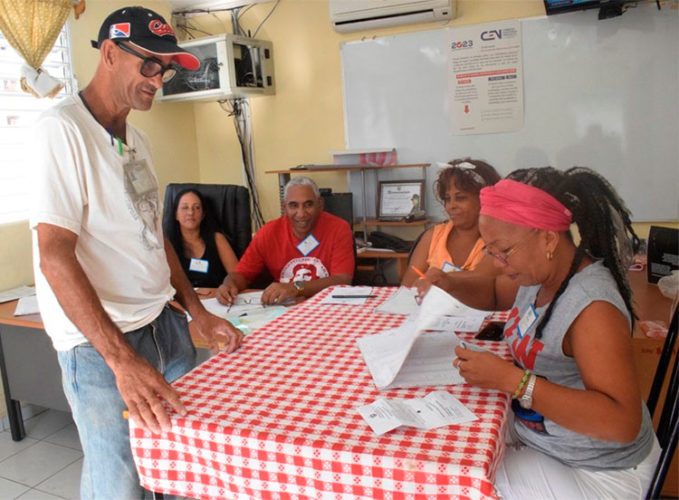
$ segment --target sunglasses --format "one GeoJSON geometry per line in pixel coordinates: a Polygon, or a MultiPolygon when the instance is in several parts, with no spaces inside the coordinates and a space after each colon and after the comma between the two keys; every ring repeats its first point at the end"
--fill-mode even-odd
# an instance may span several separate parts
{"type": "Polygon", "coordinates": [[[165,83],[170,81],[176,75],[176,69],[172,63],[164,67],[160,60],[154,57],[148,57],[136,51],[130,47],[121,43],[116,43],[117,46],[124,51],[143,60],[140,70],[140,74],[147,78],[151,78],[160,74],[163,82],[165,83]]]}

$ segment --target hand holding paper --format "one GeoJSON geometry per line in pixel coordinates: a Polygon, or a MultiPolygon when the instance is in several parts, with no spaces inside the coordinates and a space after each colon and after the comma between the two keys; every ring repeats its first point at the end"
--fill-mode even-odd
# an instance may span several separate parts
{"type": "Polygon", "coordinates": [[[464,382],[452,365],[453,351],[460,342],[453,329],[459,329],[466,322],[476,330],[480,327],[486,312],[474,310],[461,303],[439,288],[433,286],[416,312],[397,328],[374,335],[367,335],[357,340],[359,347],[377,388],[381,390],[388,388],[451,384],[464,382]],[[442,322],[446,333],[421,335],[426,330],[439,329],[442,322]],[[462,317],[446,318],[446,314],[456,314],[462,317]]]}

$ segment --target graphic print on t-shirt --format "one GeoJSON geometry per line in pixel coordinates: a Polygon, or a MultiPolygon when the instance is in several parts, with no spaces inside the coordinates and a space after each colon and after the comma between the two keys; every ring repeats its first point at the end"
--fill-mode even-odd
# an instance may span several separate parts
{"type": "Polygon", "coordinates": [[[281,271],[279,280],[282,284],[296,281],[310,281],[322,278],[328,277],[329,273],[321,261],[315,257],[299,257],[288,261],[281,271]]]}
{"type": "Polygon", "coordinates": [[[145,247],[150,250],[163,248],[160,227],[160,205],[159,201],[157,183],[146,161],[132,159],[123,165],[125,181],[125,190],[132,205],[133,213],[143,224],[141,238],[145,247]]]}

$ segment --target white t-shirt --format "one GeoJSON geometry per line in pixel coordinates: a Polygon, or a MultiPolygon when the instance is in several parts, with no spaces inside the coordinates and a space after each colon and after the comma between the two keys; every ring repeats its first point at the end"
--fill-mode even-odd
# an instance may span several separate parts
{"type": "Polygon", "coordinates": [[[121,156],[118,144],[87,110],[78,96],[71,96],[44,113],[36,124],[33,147],[33,195],[30,225],[33,230],[33,259],[37,296],[44,325],[57,350],[67,350],[88,340],[66,316],[41,271],[36,227],[40,223],[47,223],[67,229],[77,234],[76,257],[94,288],[106,312],[124,333],[146,325],[159,315],[165,303],[173,297],[175,291],[170,284],[170,272],[164,249],[161,222],[162,206],[159,199],[157,179],[152,168],[150,150],[146,136],[128,123],[127,130],[127,143],[121,156]]]}

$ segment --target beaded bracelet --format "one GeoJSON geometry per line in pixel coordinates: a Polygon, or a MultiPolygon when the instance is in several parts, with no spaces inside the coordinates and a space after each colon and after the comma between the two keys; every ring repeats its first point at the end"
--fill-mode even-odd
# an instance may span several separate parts
{"type": "Polygon", "coordinates": [[[530,370],[525,369],[523,376],[516,390],[512,396],[512,399],[517,399],[521,394],[531,373],[530,370]]]}

